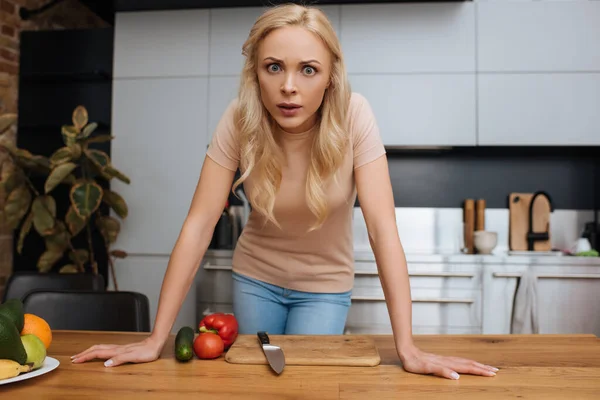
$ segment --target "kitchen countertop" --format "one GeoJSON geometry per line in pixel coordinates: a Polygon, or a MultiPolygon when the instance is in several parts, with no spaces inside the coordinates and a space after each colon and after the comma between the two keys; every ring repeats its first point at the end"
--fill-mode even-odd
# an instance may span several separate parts
{"type": "Polygon", "coordinates": [[[174,334],[170,338],[160,359],[152,363],[124,365],[106,369],[100,360],[76,365],[70,362],[70,356],[94,344],[104,343],[127,344],[144,338],[147,334],[131,333],[53,331],[54,337],[47,355],[57,358],[61,364],[57,369],[47,374],[23,381],[0,386],[1,398],[27,399],[66,398],[75,394],[86,399],[124,398],[165,399],[198,395],[214,400],[259,399],[362,400],[366,397],[379,400],[397,399],[406,394],[412,399],[470,399],[537,398],[541,399],[562,398],[597,399],[600,392],[600,340],[594,335],[435,335],[415,336],[415,342],[422,350],[438,354],[467,357],[500,368],[496,377],[486,377],[463,375],[456,381],[432,376],[408,373],[403,370],[395,351],[392,337],[387,335],[374,335],[382,361],[377,367],[357,367],[287,366],[282,374],[277,376],[265,365],[243,365],[226,363],[223,357],[213,360],[193,360],[187,363],[179,363],[174,358],[174,334]]]}
{"type": "MultiPolygon", "coordinates": [[[[446,263],[469,264],[500,265],[537,265],[560,266],[600,266],[600,257],[588,257],[561,255],[510,255],[506,253],[498,253],[489,255],[450,253],[445,254],[427,253],[416,253],[406,252],[407,263],[446,263]]],[[[368,249],[357,249],[354,253],[355,261],[371,262],[375,261],[374,253],[368,249]]],[[[221,250],[209,249],[206,253],[206,257],[227,258],[231,258],[233,254],[233,250],[221,250]]]]}

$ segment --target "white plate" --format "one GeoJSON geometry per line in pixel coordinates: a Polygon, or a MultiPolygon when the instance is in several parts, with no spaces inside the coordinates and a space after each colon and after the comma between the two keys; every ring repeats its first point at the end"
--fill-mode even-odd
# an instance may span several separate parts
{"type": "Polygon", "coordinates": [[[58,367],[60,363],[57,359],[50,357],[46,357],[43,364],[39,369],[24,373],[12,378],[0,380],[0,385],[5,384],[21,381],[39,376],[50,372],[58,367]]]}

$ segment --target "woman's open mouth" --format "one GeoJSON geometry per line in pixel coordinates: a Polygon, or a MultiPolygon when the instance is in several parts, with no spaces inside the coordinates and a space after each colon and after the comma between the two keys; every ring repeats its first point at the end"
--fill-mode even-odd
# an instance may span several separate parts
{"type": "Polygon", "coordinates": [[[303,107],[295,103],[279,103],[277,106],[280,110],[283,115],[286,116],[295,116],[299,111],[303,107]]]}

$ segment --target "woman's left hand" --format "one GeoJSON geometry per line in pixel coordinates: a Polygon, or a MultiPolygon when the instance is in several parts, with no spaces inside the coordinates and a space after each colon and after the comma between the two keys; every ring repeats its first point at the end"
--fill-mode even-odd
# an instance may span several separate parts
{"type": "Polygon", "coordinates": [[[498,369],[494,367],[482,364],[472,360],[458,357],[452,357],[444,356],[423,352],[415,346],[412,346],[399,352],[399,356],[403,364],[404,369],[409,372],[421,374],[431,374],[450,379],[459,379],[460,373],[485,376],[495,376],[498,369]]]}

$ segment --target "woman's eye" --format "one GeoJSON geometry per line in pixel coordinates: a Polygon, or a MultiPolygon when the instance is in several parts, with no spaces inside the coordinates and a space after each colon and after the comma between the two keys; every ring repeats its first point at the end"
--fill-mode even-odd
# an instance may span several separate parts
{"type": "Polygon", "coordinates": [[[279,70],[279,66],[276,64],[271,64],[267,66],[267,70],[270,72],[278,72],[279,70]]]}
{"type": "Polygon", "coordinates": [[[304,70],[306,74],[311,75],[315,73],[316,73],[316,71],[313,67],[307,66],[306,66],[304,70]]]}

